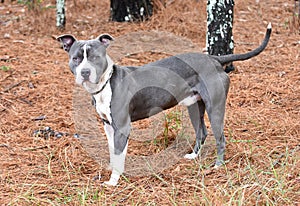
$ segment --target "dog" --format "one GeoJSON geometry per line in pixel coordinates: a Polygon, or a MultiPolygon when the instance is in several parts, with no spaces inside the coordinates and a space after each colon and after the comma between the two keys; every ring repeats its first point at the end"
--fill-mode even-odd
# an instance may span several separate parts
{"type": "Polygon", "coordinates": [[[216,140],[217,155],[215,168],[224,164],[225,140],[223,131],[226,99],[230,82],[228,74],[224,70],[224,65],[236,61],[246,60],[259,54],[265,49],[270,39],[272,28],[269,24],[263,41],[259,47],[247,53],[241,54],[232,54],[221,56],[217,56],[200,53],[186,53],[173,56],[141,66],[116,66],[106,51],[113,37],[108,34],[103,34],[92,40],[77,40],[74,36],[67,34],[57,37],[63,48],[69,55],[69,66],[77,84],[81,85],[94,97],[96,110],[102,119],[109,146],[110,160],[112,171],[110,178],[105,184],[115,186],[124,170],[125,158],[127,151],[131,122],[146,118],[179,104],[187,106],[189,115],[196,135],[196,141],[192,152],[183,156],[188,159],[193,159],[198,156],[201,147],[204,143],[207,136],[207,131],[204,120],[204,113],[207,112],[213,133],[216,140]]]}

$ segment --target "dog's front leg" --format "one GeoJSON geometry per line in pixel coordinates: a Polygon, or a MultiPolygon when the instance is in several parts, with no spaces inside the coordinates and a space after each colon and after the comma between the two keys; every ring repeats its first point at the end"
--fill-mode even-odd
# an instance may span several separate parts
{"type": "Polygon", "coordinates": [[[113,126],[105,123],[104,128],[107,136],[109,148],[110,158],[110,166],[112,169],[112,173],[110,178],[109,181],[103,182],[107,185],[114,186],[118,185],[117,184],[121,174],[124,172],[125,164],[125,159],[127,151],[128,143],[128,134],[124,134],[120,132],[120,130],[113,126]]]}

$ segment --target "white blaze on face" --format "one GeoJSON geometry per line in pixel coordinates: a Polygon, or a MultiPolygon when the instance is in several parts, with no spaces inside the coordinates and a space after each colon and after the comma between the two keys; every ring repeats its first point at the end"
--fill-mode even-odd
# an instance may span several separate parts
{"type": "Polygon", "coordinates": [[[96,84],[97,83],[96,81],[97,77],[96,70],[88,61],[87,52],[87,48],[90,47],[86,44],[84,44],[83,49],[83,59],[81,63],[80,63],[76,69],[76,83],[82,85],[84,83],[84,79],[81,75],[82,68],[83,69],[90,69],[91,74],[90,75],[88,82],[92,84],[96,84]]]}
{"type": "Polygon", "coordinates": [[[81,75],[81,71],[83,68],[83,67],[87,62],[86,46],[86,43],[83,47],[84,52],[83,55],[83,59],[81,63],[80,63],[76,69],[76,83],[81,85],[83,82],[83,77],[81,75]]]}

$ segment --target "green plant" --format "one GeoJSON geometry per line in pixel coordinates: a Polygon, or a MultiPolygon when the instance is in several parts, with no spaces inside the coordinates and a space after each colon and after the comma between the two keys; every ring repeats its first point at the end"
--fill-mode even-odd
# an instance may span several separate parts
{"type": "Polygon", "coordinates": [[[17,2],[20,4],[26,5],[27,6],[29,10],[38,10],[36,9],[41,8],[41,6],[42,0],[18,0],[17,2]]]}
{"type": "Polygon", "coordinates": [[[172,130],[176,131],[181,128],[181,114],[183,114],[179,111],[175,110],[170,112],[165,115],[165,121],[164,136],[168,136],[169,131],[172,130]]]}
{"type": "Polygon", "coordinates": [[[5,72],[10,70],[10,67],[8,66],[2,66],[1,65],[0,70],[5,71],[5,72]]]}

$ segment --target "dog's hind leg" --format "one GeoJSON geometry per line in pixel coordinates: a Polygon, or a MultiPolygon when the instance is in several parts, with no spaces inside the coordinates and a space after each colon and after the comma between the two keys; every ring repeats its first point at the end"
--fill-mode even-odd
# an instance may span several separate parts
{"type": "Polygon", "coordinates": [[[188,159],[192,159],[196,158],[199,154],[200,153],[201,145],[204,144],[205,140],[207,136],[207,131],[206,126],[204,121],[204,117],[205,107],[204,102],[201,100],[200,100],[188,107],[188,110],[189,114],[193,127],[195,131],[196,137],[196,142],[192,153],[188,154],[187,153],[184,157],[188,159]]]}
{"type": "Polygon", "coordinates": [[[225,101],[222,101],[213,107],[210,105],[206,107],[207,109],[208,116],[210,121],[213,134],[216,140],[217,152],[217,157],[216,161],[215,166],[216,167],[220,166],[224,164],[225,142],[225,138],[223,128],[224,130],[224,126],[225,106],[225,101]]]}
{"type": "Polygon", "coordinates": [[[216,69],[211,71],[215,71],[215,73],[207,73],[206,76],[202,76],[201,87],[198,88],[201,97],[205,105],[205,109],[208,115],[214,137],[215,137],[217,150],[217,156],[215,164],[215,168],[224,164],[225,143],[224,128],[224,124],[225,112],[226,100],[229,88],[230,82],[228,75],[222,70],[223,68],[217,65],[216,69]]]}

